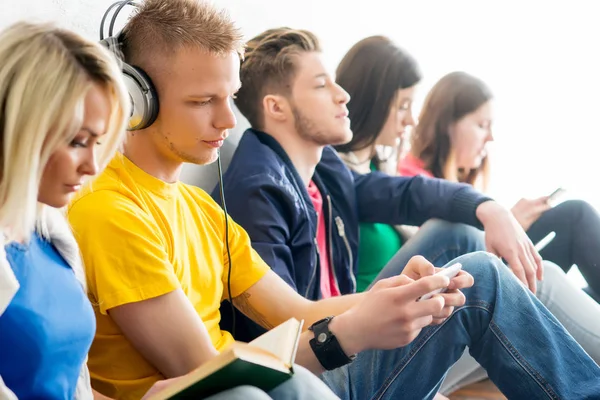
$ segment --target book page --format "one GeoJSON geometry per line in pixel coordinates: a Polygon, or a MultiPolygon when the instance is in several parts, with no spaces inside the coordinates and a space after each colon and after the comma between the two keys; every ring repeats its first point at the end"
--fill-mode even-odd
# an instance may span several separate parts
{"type": "Polygon", "coordinates": [[[262,335],[249,343],[249,345],[263,349],[273,354],[286,364],[290,369],[294,361],[298,345],[299,338],[302,331],[303,321],[299,321],[294,318],[292,318],[262,335]]]}

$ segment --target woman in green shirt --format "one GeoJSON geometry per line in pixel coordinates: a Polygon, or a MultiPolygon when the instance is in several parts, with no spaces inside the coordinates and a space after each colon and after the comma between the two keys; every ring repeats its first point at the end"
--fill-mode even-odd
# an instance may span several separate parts
{"type": "MultiPolygon", "coordinates": [[[[407,53],[398,47],[388,38],[381,36],[373,36],[362,40],[353,46],[343,58],[336,71],[336,82],[350,94],[353,100],[348,103],[349,116],[352,122],[353,139],[349,143],[335,147],[342,158],[350,168],[359,173],[367,173],[371,171],[379,171],[389,174],[395,174],[397,161],[396,152],[408,128],[415,125],[411,108],[416,86],[422,77],[415,60],[407,53]]],[[[401,228],[379,223],[360,223],[359,261],[357,279],[357,291],[363,291],[370,285],[381,270],[398,251],[402,245],[406,235],[401,228]]]]}

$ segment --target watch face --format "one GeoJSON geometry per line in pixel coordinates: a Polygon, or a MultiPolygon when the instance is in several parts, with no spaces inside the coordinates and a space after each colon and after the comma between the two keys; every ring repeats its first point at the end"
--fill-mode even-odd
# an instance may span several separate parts
{"type": "Polygon", "coordinates": [[[324,343],[327,339],[327,334],[325,333],[320,333],[317,338],[317,341],[320,343],[324,343]]]}

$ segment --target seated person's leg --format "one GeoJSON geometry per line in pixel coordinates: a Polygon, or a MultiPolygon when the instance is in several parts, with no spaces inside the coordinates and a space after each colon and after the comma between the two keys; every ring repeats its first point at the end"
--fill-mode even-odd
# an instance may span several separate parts
{"type": "Polygon", "coordinates": [[[537,297],[560,322],[574,338],[596,362],[600,364],[600,305],[592,299],[585,293],[568,280],[566,275],[561,268],[550,262],[544,262],[544,279],[538,283],[537,297]]]}
{"type": "Polygon", "coordinates": [[[508,398],[592,398],[600,392],[600,368],[581,348],[550,313],[514,276],[496,257],[480,252],[458,258],[464,269],[473,275],[476,283],[472,288],[465,289],[466,303],[441,325],[427,328],[409,345],[399,349],[384,351],[369,351],[359,354],[355,362],[337,370],[324,373],[323,378],[339,397],[368,398],[385,395],[395,398],[432,398],[437,391],[448,369],[462,356],[465,346],[469,346],[471,355],[488,371],[489,377],[508,398]]]}
{"type": "Polygon", "coordinates": [[[591,292],[596,294],[595,299],[600,292],[600,214],[588,202],[577,200],[566,201],[547,211],[528,229],[527,234],[534,243],[540,240],[550,232],[556,232],[556,237],[540,253],[545,260],[551,261],[559,266],[566,272],[574,265],[577,265],[588,284],[591,292]]]}
{"type": "Polygon", "coordinates": [[[339,399],[319,378],[303,367],[296,365],[294,368],[294,373],[293,377],[278,386],[267,394],[263,391],[253,386],[242,386],[228,390],[210,397],[206,400],[272,400],[332,400],[339,399]]]}
{"type": "MultiPolygon", "coordinates": [[[[562,269],[550,262],[544,262],[544,280],[538,282],[537,297],[559,321],[597,364],[600,360],[600,318],[589,318],[594,315],[600,315],[600,306],[569,281],[562,269]]],[[[448,394],[463,387],[486,377],[486,373],[469,354],[465,353],[461,359],[450,370],[441,388],[441,393],[448,394]]]]}
{"type": "Polygon", "coordinates": [[[316,375],[301,366],[297,365],[294,368],[294,376],[268,393],[270,397],[276,400],[307,400],[311,399],[328,400],[339,399],[316,375]]]}
{"type": "Polygon", "coordinates": [[[440,388],[440,393],[447,396],[460,389],[471,384],[475,383],[487,378],[487,373],[469,353],[467,348],[460,359],[449,370],[440,388]]]}
{"type": "Polygon", "coordinates": [[[416,255],[421,255],[437,267],[441,267],[451,260],[468,253],[485,250],[485,244],[484,233],[476,228],[463,224],[449,222],[437,219],[433,219],[426,222],[413,237],[409,239],[388,263],[378,276],[375,281],[400,274],[410,259],[416,255]]]}
{"type": "Polygon", "coordinates": [[[268,394],[261,390],[253,386],[240,386],[235,388],[227,390],[209,397],[205,400],[271,400],[272,398],[268,394]]]}

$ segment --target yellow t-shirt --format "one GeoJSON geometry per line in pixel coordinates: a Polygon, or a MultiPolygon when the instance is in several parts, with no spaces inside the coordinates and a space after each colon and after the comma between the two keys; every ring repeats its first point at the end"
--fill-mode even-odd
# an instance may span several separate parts
{"type": "MultiPolygon", "coordinates": [[[[219,351],[233,342],[232,336],[219,328],[220,317],[219,308],[221,301],[227,298],[227,257],[225,239],[224,213],[217,203],[201,189],[180,183],[168,184],[146,173],[119,153],[94,183],[75,198],[69,208],[68,217],[81,250],[86,269],[89,290],[97,320],[97,332],[89,354],[89,367],[94,388],[107,396],[122,399],[139,399],[162,375],[137,352],[107,313],[111,308],[156,297],[181,288],[206,326],[214,346],[219,351]]],[[[240,295],[264,276],[269,268],[252,248],[247,233],[230,219],[229,240],[232,263],[231,297],[240,295]]]]}

